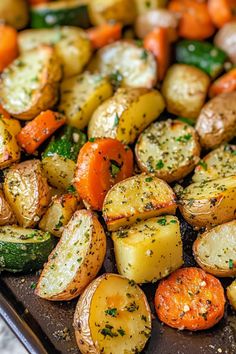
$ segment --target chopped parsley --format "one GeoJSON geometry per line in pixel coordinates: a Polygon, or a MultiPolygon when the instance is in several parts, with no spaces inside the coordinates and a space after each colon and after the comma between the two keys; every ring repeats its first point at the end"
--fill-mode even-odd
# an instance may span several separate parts
{"type": "Polygon", "coordinates": [[[89,142],[94,142],[95,140],[94,136],[93,138],[92,136],[90,139],[89,137],[89,142]]]}
{"type": "Polygon", "coordinates": [[[116,178],[117,174],[120,172],[121,166],[114,160],[110,160],[110,171],[112,178],[116,178]]]}
{"type": "Polygon", "coordinates": [[[77,191],[76,190],[74,186],[72,185],[70,185],[67,189],[67,190],[69,193],[73,193],[77,191]]]}
{"type": "Polygon", "coordinates": [[[197,164],[200,166],[205,170],[207,170],[208,167],[206,162],[202,160],[197,164]]]}
{"type": "Polygon", "coordinates": [[[115,117],[113,127],[116,127],[118,125],[119,121],[119,117],[117,113],[116,112],[115,117]]]}
{"type": "Polygon", "coordinates": [[[233,269],[234,268],[234,264],[232,259],[229,259],[228,266],[229,264],[229,269],[233,269]]]}
{"type": "Polygon", "coordinates": [[[111,316],[112,317],[116,317],[117,315],[117,308],[110,308],[106,310],[105,309],[105,314],[111,316]]]}
{"type": "Polygon", "coordinates": [[[167,222],[166,218],[162,218],[158,220],[157,219],[158,224],[159,224],[163,226],[165,226],[167,222]]]}
{"type": "Polygon", "coordinates": [[[115,337],[119,336],[118,335],[116,332],[112,331],[114,327],[108,324],[106,324],[104,328],[101,330],[101,334],[105,336],[104,337],[108,336],[112,338],[115,337]]]}
{"type": "Polygon", "coordinates": [[[126,306],[126,310],[129,312],[133,312],[139,309],[139,307],[134,300],[130,305],[126,306]]]}
{"type": "Polygon", "coordinates": [[[140,58],[143,60],[147,60],[148,56],[148,54],[147,50],[144,49],[141,54],[140,58]]]}
{"type": "Polygon", "coordinates": [[[123,336],[125,335],[125,331],[121,328],[116,331],[122,336],[123,336]]]}
{"type": "Polygon", "coordinates": [[[164,162],[161,160],[159,160],[156,164],[156,169],[158,169],[158,170],[163,168],[164,166],[164,162]]]}
{"type": "Polygon", "coordinates": [[[30,286],[30,288],[34,290],[35,289],[37,285],[36,282],[32,282],[30,286]]]}
{"type": "Polygon", "coordinates": [[[123,80],[123,75],[119,72],[121,71],[117,70],[109,75],[109,79],[112,85],[115,89],[119,88],[123,80]]]}
{"type": "Polygon", "coordinates": [[[145,182],[150,182],[154,179],[151,177],[147,177],[146,179],[145,177],[145,182]]]}
{"type": "Polygon", "coordinates": [[[180,136],[174,140],[178,141],[177,142],[185,143],[191,139],[192,137],[193,136],[189,133],[182,136],[180,136]]]}

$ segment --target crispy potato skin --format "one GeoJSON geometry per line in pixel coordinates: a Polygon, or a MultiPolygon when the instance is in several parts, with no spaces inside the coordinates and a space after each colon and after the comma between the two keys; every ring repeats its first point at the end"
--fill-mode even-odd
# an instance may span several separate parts
{"type": "Polygon", "coordinates": [[[218,146],[223,143],[231,140],[234,136],[236,132],[236,92],[230,92],[221,94],[207,102],[202,109],[196,123],[196,129],[200,137],[200,142],[203,147],[207,149],[212,149],[218,146]]]}
{"type": "Polygon", "coordinates": [[[44,213],[50,202],[51,196],[51,192],[46,179],[43,174],[40,161],[38,160],[29,160],[15,165],[9,169],[6,175],[3,187],[6,198],[15,215],[20,226],[25,227],[34,227],[38,222],[40,218],[44,213]]]}
{"type": "Polygon", "coordinates": [[[0,226],[2,226],[16,223],[16,218],[14,214],[4,196],[3,192],[0,189],[0,226]]]}
{"type": "Polygon", "coordinates": [[[0,122],[0,169],[5,168],[9,166],[13,163],[19,161],[21,153],[20,154],[20,149],[17,143],[16,136],[20,131],[21,129],[20,123],[17,121],[18,120],[1,117],[0,122]]]}

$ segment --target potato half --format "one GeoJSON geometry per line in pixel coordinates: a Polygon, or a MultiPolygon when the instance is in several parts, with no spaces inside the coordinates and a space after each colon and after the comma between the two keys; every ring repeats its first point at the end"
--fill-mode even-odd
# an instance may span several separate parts
{"type": "Polygon", "coordinates": [[[236,310],[236,280],[234,280],[227,288],[227,296],[230,303],[232,307],[236,310]]]}
{"type": "Polygon", "coordinates": [[[236,91],[230,92],[221,94],[213,98],[208,102],[203,107],[196,123],[196,130],[200,137],[200,142],[203,147],[207,149],[212,149],[218,146],[223,143],[231,140],[235,136],[236,132],[236,91]]]}
{"type": "Polygon", "coordinates": [[[212,151],[203,158],[195,169],[192,179],[195,182],[201,182],[207,180],[212,180],[225,177],[236,175],[236,145],[223,144],[218,148],[212,151]]]}
{"type": "Polygon", "coordinates": [[[77,304],[74,316],[74,324],[76,340],[82,354],[92,354],[109,353],[116,354],[127,353],[125,354],[139,353],[142,351],[151,333],[151,312],[145,295],[141,289],[134,282],[127,279],[116,274],[110,274],[108,273],[101,276],[92,282],[86,289],[80,298],[77,304]]]}
{"type": "Polygon", "coordinates": [[[0,91],[1,103],[6,111],[16,118],[27,120],[32,119],[42,111],[54,106],[57,100],[59,80],[61,79],[61,65],[53,48],[48,46],[42,45],[37,48],[22,54],[5,69],[2,74],[0,84],[0,91]]]}
{"type": "Polygon", "coordinates": [[[144,174],[140,174],[122,181],[113,186],[107,194],[103,206],[103,216],[106,222],[108,229],[112,231],[118,230],[121,226],[125,226],[141,220],[164,214],[175,214],[176,208],[175,194],[166,182],[154,176],[144,174]]]}
{"type": "Polygon", "coordinates": [[[210,230],[198,236],[193,245],[193,251],[195,259],[199,266],[209,273],[219,277],[231,277],[236,275],[236,220],[217,226],[210,230]]]}
{"type": "Polygon", "coordinates": [[[36,225],[45,211],[50,202],[51,196],[51,192],[46,179],[42,171],[41,162],[38,160],[28,160],[15,165],[8,170],[6,174],[3,187],[4,189],[5,196],[10,206],[13,211],[20,226],[25,227],[32,227],[36,225]]]}
{"type": "Polygon", "coordinates": [[[182,245],[179,222],[177,218],[172,216],[163,216],[155,218],[151,218],[147,220],[139,222],[131,226],[112,233],[112,239],[114,243],[114,248],[117,267],[120,274],[139,283],[154,282],[168,275],[173,271],[180,267],[183,263],[183,256],[182,245]]]}
{"type": "Polygon", "coordinates": [[[88,134],[89,138],[96,137],[108,137],[115,138],[127,144],[134,142],[140,132],[156,119],[165,108],[165,104],[162,95],[156,90],[151,90],[143,88],[120,88],[115,94],[115,95],[107,100],[96,109],[89,123],[88,130],[88,134]]]}
{"type": "Polygon", "coordinates": [[[5,168],[9,166],[13,163],[18,161],[20,158],[20,148],[17,143],[16,136],[20,131],[21,129],[20,123],[17,120],[13,119],[4,118],[3,116],[0,116],[0,169],[5,168]]]}
{"type": "Polygon", "coordinates": [[[74,298],[81,294],[85,287],[94,279],[101,267],[106,253],[106,237],[103,229],[96,216],[90,211],[84,210],[80,210],[75,212],[73,216],[65,228],[59,242],[50,255],[48,261],[45,265],[36,288],[36,294],[41,297],[51,301],[69,300],[74,298]]]}
{"type": "Polygon", "coordinates": [[[168,112],[188,118],[196,119],[198,116],[203,105],[204,105],[210,81],[209,77],[201,70],[195,67],[183,64],[173,64],[169,69],[163,82],[162,88],[162,92],[164,97],[166,101],[167,107],[168,112]]]}
{"type": "Polygon", "coordinates": [[[211,181],[207,181],[191,184],[181,193],[179,201],[179,208],[186,221],[191,225],[198,227],[211,227],[233,220],[236,215],[235,203],[236,197],[236,176],[232,176],[211,181]]]}
{"type": "Polygon", "coordinates": [[[168,182],[172,182],[183,178],[193,170],[194,166],[198,163],[200,154],[200,146],[197,135],[193,127],[178,120],[169,120],[166,121],[156,122],[152,124],[142,132],[136,144],[135,149],[136,159],[141,170],[145,172],[155,173],[156,176],[168,182]]]}
{"type": "Polygon", "coordinates": [[[16,223],[16,218],[7,201],[6,200],[4,195],[2,191],[0,189],[0,226],[2,226],[16,223]]]}

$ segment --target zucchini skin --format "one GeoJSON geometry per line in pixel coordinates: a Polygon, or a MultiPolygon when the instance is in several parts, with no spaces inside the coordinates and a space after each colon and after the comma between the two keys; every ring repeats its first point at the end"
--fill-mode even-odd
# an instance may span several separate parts
{"type": "Polygon", "coordinates": [[[90,22],[88,13],[87,6],[82,4],[73,6],[68,6],[66,1],[65,3],[65,7],[56,8],[56,6],[50,7],[51,3],[38,6],[31,7],[30,14],[31,22],[30,24],[32,28],[51,28],[57,26],[77,26],[86,29],[90,27],[90,22]]]}
{"type": "Polygon", "coordinates": [[[70,126],[66,126],[64,127],[63,127],[60,133],[57,137],[54,136],[47,147],[42,156],[42,158],[52,156],[56,154],[65,158],[72,160],[76,162],[79,151],[81,148],[85,143],[87,139],[85,134],[78,129],[74,127],[70,126]],[[78,137],[78,141],[75,141],[74,136],[78,137]]]}
{"type": "Polygon", "coordinates": [[[181,40],[176,46],[176,58],[177,62],[195,66],[202,70],[211,77],[214,78],[223,70],[224,63],[227,57],[226,53],[212,44],[207,42],[190,40],[181,40]]]}

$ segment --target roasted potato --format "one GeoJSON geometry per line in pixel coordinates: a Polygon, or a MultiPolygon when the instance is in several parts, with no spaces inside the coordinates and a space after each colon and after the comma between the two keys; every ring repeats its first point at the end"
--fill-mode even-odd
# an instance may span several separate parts
{"type": "Polygon", "coordinates": [[[167,119],[166,121],[156,122],[152,124],[141,133],[135,147],[135,150],[137,162],[141,171],[153,173],[158,177],[168,182],[172,182],[183,178],[191,172],[196,164],[198,163],[200,154],[200,146],[198,141],[198,137],[193,127],[180,121],[167,119]]]}
{"type": "Polygon", "coordinates": [[[236,310],[236,280],[234,280],[227,288],[227,296],[230,303],[232,307],[236,310]]]}
{"type": "Polygon", "coordinates": [[[207,181],[191,184],[186,188],[182,192],[179,196],[179,207],[182,214],[185,219],[189,224],[198,228],[203,227],[211,228],[211,227],[233,220],[236,215],[235,203],[236,197],[236,176],[232,176],[211,181],[207,181]]]}
{"type": "Polygon", "coordinates": [[[217,226],[206,232],[198,236],[193,245],[193,251],[195,259],[199,266],[207,272],[212,274],[218,277],[231,277],[236,275],[236,220],[217,226]]]}
{"type": "Polygon", "coordinates": [[[12,210],[13,211],[20,226],[25,227],[32,227],[36,225],[45,211],[50,202],[51,197],[50,188],[47,183],[47,181],[43,174],[41,164],[39,160],[30,160],[19,163],[13,166],[7,171],[3,185],[5,196],[12,210]]]}
{"type": "Polygon", "coordinates": [[[9,166],[13,163],[18,161],[20,158],[20,149],[17,143],[16,136],[20,131],[21,129],[20,123],[17,120],[13,119],[4,118],[3,116],[0,116],[0,169],[5,168],[9,166]]]}
{"type": "Polygon", "coordinates": [[[134,282],[127,279],[116,274],[103,274],[88,286],[80,298],[77,304],[74,316],[74,325],[76,340],[82,354],[95,354],[106,353],[119,354],[124,353],[128,354],[141,352],[151,334],[151,313],[148,302],[144,293],[134,282]]]}
{"type": "Polygon", "coordinates": [[[88,67],[90,71],[95,72],[99,71],[102,75],[109,76],[115,86],[136,87],[142,87],[151,88],[155,86],[157,79],[157,63],[152,53],[137,45],[133,42],[123,41],[117,41],[99,49],[88,67]]]}
{"type": "Polygon", "coordinates": [[[117,91],[114,96],[107,100],[96,109],[89,123],[88,130],[88,134],[89,138],[94,137],[108,137],[115,138],[127,144],[134,142],[140,132],[159,116],[166,106],[160,93],[156,90],[150,90],[143,88],[122,88],[117,91]]]}
{"type": "Polygon", "coordinates": [[[103,206],[103,216],[109,230],[114,231],[118,230],[121,226],[125,226],[141,220],[165,214],[175,214],[176,208],[175,194],[171,188],[167,183],[157,177],[145,174],[140,174],[122,181],[113,186],[107,194],[103,206]]]}
{"type": "Polygon", "coordinates": [[[156,9],[165,7],[167,3],[167,0],[147,0],[149,1],[143,0],[135,0],[136,5],[138,13],[138,14],[142,14],[150,11],[156,9]]]}
{"type": "Polygon", "coordinates": [[[54,301],[69,300],[74,298],[81,294],[85,287],[94,279],[101,267],[106,253],[106,237],[103,229],[96,216],[91,211],[83,210],[75,212],[72,218],[64,229],[59,242],[50,255],[48,261],[45,265],[36,288],[36,294],[45,299],[54,301]]]}
{"type": "Polygon", "coordinates": [[[214,39],[214,44],[218,47],[225,51],[233,63],[234,64],[236,64],[236,21],[231,21],[233,22],[226,23],[217,33],[214,39]]]}
{"type": "Polygon", "coordinates": [[[64,78],[73,76],[81,73],[84,67],[89,60],[92,53],[91,45],[89,40],[86,34],[82,29],[75,27],[69,27],[64,26],[48,29],[33,29],[25,30],[20,32],[18,37],[20,53],[24,53],[26,51],[34,49],[43,44],[48,45],[53,45],[56,53],[61,62],[63,71],[63,76],[64,78]]]}
{"type": "Polygon", "coordinates": [[[172,216],[163,216],[155,218],[151,218],[147,220],[139,222],[131,226],[112,233],[112,239],[114,243],[114,249],[117,267],[120,274],[139,283],[154,282],[168,275],[173,271],[180,267],[183,263],[183,256],[182,245],[179,222],[177,218],[172,216]]]}
{"type": "Polygon", "coordinates": [[[168,112],[185,117],[195,119],[197,118],[203,105],[205,101],[210,81],[209,77],[201,70],[195,67],[183,64],[174,64],[168,70],[163,82],[162,89],[162,93],[166,101],[167,107],[168,112]]]}
{"type": "Polygon", "coordinates": [[[0,2],[0,18],[1,22],[3,21],[10,25],[19,30],[27,26],[29,16],[28,15],[28,7],[27,0],[3,0],[1,1],[0,2]]]}
{"type": "Polygon", "coordinates": [[[120,22],[126,25],[134,22],[136,14],[136,9],[134,0],[90,0],[88,6],[89,11],[89,15],[91,22],[95,25],[99,25],[103,23],[108,22],[111,20],[115,21],[120,22]]]}
{"type": "Polygon", "coordinates": [[[198,118],[196,124],[196,129],[200,137],[200,142],[203,147],[207,149],[212,149],[218,146],[223,143],[231,140],[235,136],[236,132],[236,91],[232,92],[224,93],[217,96],[212,99],[204,105],[198,118]]]}
{"type": "Polygon", "coordinates": [[[46,212],[43,216],[39,224],[39,228],[44,231],[47,231],[56,236],[60,237],[63,231],[64,226],[68,223],[74,213],[78,208],[82,208],[82,204],[78,199],[76,195],[70,194],[63,194],[65,195],[55,196],[53,199],[46,212]]]}
{"type": "Polygon", "coordinates": [[[57,100],[58,88],[58,83],[61,78],[61,65],[53,48],[44,45],[22,54],[5,69],[2,74],[0,84],[0,100],[5,110],[15,117],[26,120],[33,118],[41,112],[53,106],[57,100]]]}
{"type": "Polygon", "coordinates": [[[66,115],[68,124],[76,127],[80,129],[84,129],[88,124],[91,117],[96,108],[105,100],[110,97],[113,93],[112,87],[108,80],[104,79],[98,74],[90,74],[89,72],[85,72],[82,74],[63,81],[61,85],[59,107],[59,111],[66,115]]]}
{"type": "Polygon", "coordinates": [[[16,223],[16,218],[7,201],[6,200],[4,195],[2,191],[0,189],[0,226],[2,226],[16,223]]]}
{"type": "Polygon", "coordinates": [[[198,165],[195,169],[192,179],[195,182],[200,182],[208,180],[212,180],[225,177],[236,175],[236,145],[224,144],[209,153],[200,161],[198,165]]]}

